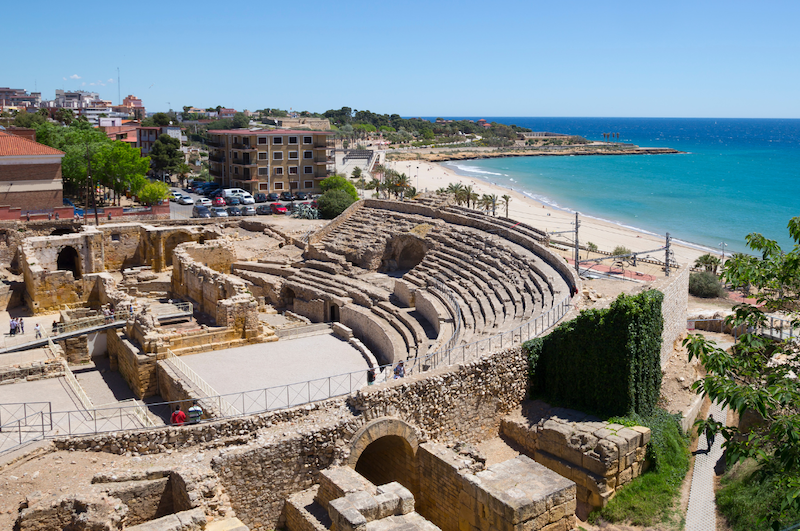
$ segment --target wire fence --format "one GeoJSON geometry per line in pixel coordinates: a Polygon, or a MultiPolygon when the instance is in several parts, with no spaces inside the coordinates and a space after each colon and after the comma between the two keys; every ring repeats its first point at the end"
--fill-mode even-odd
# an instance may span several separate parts
{"type": "MultiPolygon", "coordinates": [[[[220,395],[199,377],[192,379],[194,372],[171,351],[166,359],[209,396],[200,399],[200,403],[218,408],[216,420],[289,408],[350,394],[369,384],[368,372],[372,372],[376,383],[421,373],[444,366],[475,360],[495,349],[510,347],[542,334],[557,324],[570,309],[570,297],[566,296],[541,315],[508,331],[464,345],[454,345],[458,337],[454,334],[443,348],[432,353],[396,364],[389,364],[371,369],[351,372],[285,385],[220,395]]],[[[0,453],[32,441],[63,436],[82,436],[147,428],[159,425],[152,419],[159,419],[165,426],[176,406],[184,406],[194,399],[146,404],[136,401],[130,404],[62,412],[53,412],[43,406],[31,412],[23,407],[21,412],[16,407],[14,415],[6,414],[10,421],[3,420],[0,426],[0,453]]],[[[460,328],[460,309],[453,295],[443,291],[441,295],[453,297],[453,307],[457,314],[455,321],[460,328]]]]}
{"type": "Polygon", "coordinates": [[[735,327],[726,323],[724,319],[691,319],[687,320],[687,330],[703,330],[721,333],[727,333],[731,335],[736,339],[746,331],[758,335],[771,339],[779,341],[790,340],[800,336],[800,321],[795,322],[785,319],[777,317],[769,316],[763,325],[756,327],[745,327],[745,325],[740,325],[735,327]]]}

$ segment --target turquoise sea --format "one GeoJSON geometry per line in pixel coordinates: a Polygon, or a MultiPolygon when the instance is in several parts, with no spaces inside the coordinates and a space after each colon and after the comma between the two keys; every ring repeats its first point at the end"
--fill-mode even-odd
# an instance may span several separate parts
{"type": "Polygon", "coordinates": [[[484,116],[479,118],[545,131],[580,135],[592,140],[603,140],[603,133],[620,133],[619,141],[646,147],[669,147],[688,153],[672,155],[528,157],[448,162],[447,166],[460,174],[510,187],[555,206],[656,234],[669,234],[680,240],[718,249],[721,242],[727,243],[726,252],[747,252],[744,237],[751,232],[759,232],[777,241],[787,250],[793,245],[786,228],[789,218],[800,215],[800,119],[561,118],[494,117],[484,116]]]}

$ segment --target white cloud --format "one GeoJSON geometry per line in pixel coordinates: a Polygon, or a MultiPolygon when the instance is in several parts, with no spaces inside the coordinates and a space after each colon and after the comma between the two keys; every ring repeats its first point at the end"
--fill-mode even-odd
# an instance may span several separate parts
{"type": "Polygon", "coordinates": [[[109,78],[107,81],[107,83],[113,83],[115,82],[113,78],[109,78]]]}
{"type": "Polygon", "coordinates": [[[74,74],[70,76],[69,77],[69,78],[74,80],[81,79],[81,76],[76,75],[78,74],[74,74]]]}
{"type": "Polygon", "coordinates": [[[86,84],[87,83],[83,82],[82,81],[81,86],[85,86],[86,84]]]}
{"type": "Polygon", "coordinates": [[[91,83],[88,85],[93,86],[95,85],[95,83],[91,83]]]}
{"type": "Polygon", "coordinates": [[[64,77],[61,79],[65,80],[68,78],[64,77]]]}

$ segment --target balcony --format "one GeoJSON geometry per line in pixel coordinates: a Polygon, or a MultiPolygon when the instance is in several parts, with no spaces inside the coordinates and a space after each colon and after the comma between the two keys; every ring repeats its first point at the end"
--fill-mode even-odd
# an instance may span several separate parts
{"type": "Polygon", "coordinates": [[[219,148],[220,147],[224,147],[224,143],[219,141],[208,140],[206,143],[208,147],[215,147],[219,148]]]}
{"type": "Polygon", "coordinates": [[[213,168],[212,167],[209,171],[209,175],[213,176],[214,177],[222,177],[223,175],[221,170],[213,168]]]}
{"type": "Polygon", "coordinates": [[[332,164],[336,163],[334,157],[317,157],[315,158],[314,159],[314,163],[318,165],[327,164],[332,164]]]}
{"type": "Polygon", "coordinates": [[[244,166],[248,167],[253,166],[257,166],[257,161],[252,159],[248,161],[246,161],[243,159],[233,159],[229,162],[232,164],[240,166],[244,166]]]}
{"type": "Polygon", "coordinates": [[[223,155],[219,156],[209,156],[209,160],[210,162],[223,163],[225,160],[225,156],[223,155]]]}
{"type": "Polygon", "coordinates": [[[252,151],[258,149],[254,146],[252,146],[248,144],[234,143],[230,147],[235,150],[246,151],[252,151]]]}

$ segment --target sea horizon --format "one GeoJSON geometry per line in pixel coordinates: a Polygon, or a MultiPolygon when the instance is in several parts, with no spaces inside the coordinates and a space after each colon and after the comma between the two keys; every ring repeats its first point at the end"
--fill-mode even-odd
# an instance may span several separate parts
{"type": "Polygon", "coordinates": [[[537,201],[646,233],[663,235],[668,231],[676,240],[720,253],[724,242],[726,255],[735,252],[749,252],[744,237],[754,231],[777,241],[785,251],[793,246],[786,227],[789,219],[800,214],[796,198],[800,196],[800,119],[762,118],[642,118],[450,117],[442,116],[443,120],[481,119],[548,132],[580,135],[590,140],[603,140],[603,133],[620,133],[619,141],[645,147],[675,148],[685,154],[650,155],[523,157],[450,161],[443,165],[462,175],[495,183],[518,191],[537,201]]]}

